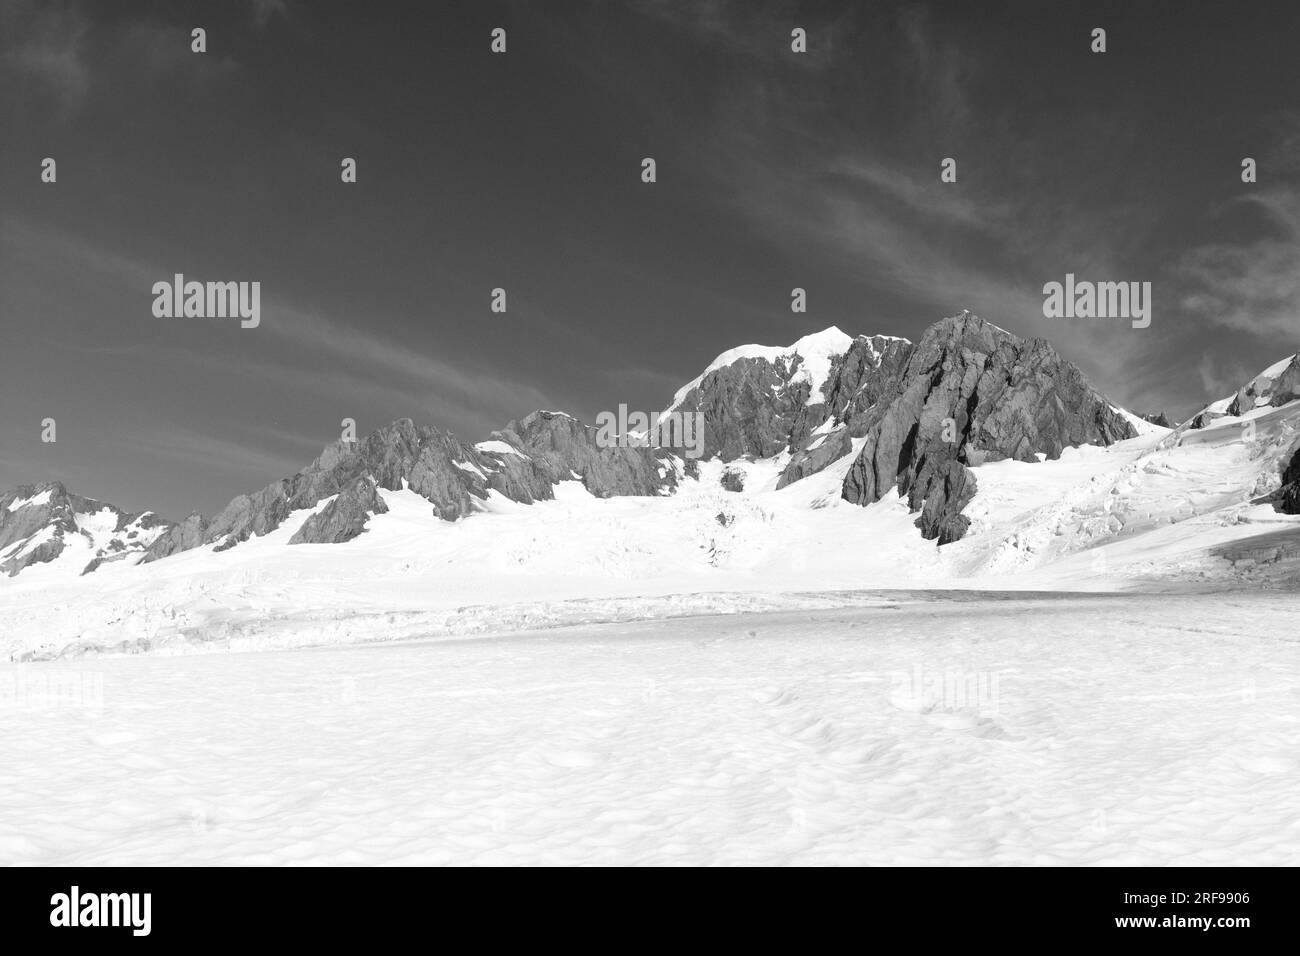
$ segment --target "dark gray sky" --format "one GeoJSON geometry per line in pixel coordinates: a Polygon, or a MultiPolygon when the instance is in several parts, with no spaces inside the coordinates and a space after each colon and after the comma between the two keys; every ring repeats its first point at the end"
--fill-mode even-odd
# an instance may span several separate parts
{"type": "Polygon", "coordinates": [[[695,0],[517,3],[0,2],[0,487],[58,477],[80,493],[179,518],[298,470],[353,417],[362,432],[405,415],[474,439],[540,406],[586,417],[621,403],[656,411],[718,352],[741,343],[783,344],[834,323],[847,332],[916,335],[939,317],[967,307],[1015,333],[1048,337],[1118,403],[1183,416],[1300,346],[1300,74],[1294,62],[1300,3],[766,3],[695,0]],[[1065,276],[1154,283],[1153,325],[1136,331],[1125,321],[1044,319],[1042,285],[1065,276]],[[247,330],[230,320],[154,318],[151,285],[180,271],[197,280],[260,280],[262,326],[247,330]],[[791,287],[808,289],[808,314],[790,313],[791,287]],[[340,183],[342,157],[358,159],[359,183],[340,183]],[[790,52],[792,27],[808,30],[808,54],[790,52]],[[943,157],[958,160],[958,183],[938,181],[943,157]],[[489,292],[506,287],[510,311],[491,313],[489,292]],[[508,30],[508,53],[489,52],[491,29],[508,30]],[[1240,161],[1258,159],[1259,183],[1241,183],[1240,161]],[[640,160],[655,157],[659,182],[640,183],[640,160]],[[1091,54],[1089,32],[1105,27],[1109,52],[1091,54]],[[207,29],[207,54],[190,53],[192,27],[207,29]],[[39,182],[43,157],[57,159],[57,184],[39,182]],[[39,441],[44,417],[57,419],[57,444],[39,441]]]}

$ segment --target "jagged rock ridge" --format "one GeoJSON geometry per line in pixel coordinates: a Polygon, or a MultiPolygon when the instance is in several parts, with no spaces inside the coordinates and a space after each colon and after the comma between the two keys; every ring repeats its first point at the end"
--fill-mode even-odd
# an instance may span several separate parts
{"type": "MultiPolygon", "coordinates": [[[[827,446],[828,422],[841,423],[853,418],[861,409],[870,406],[905,361],[912,344],[905,339],[877,335],[852,338],[833,327],[803,338],[786,349],[746,346],[721,354],[704,374],[679,391],[669,409],[704,414],[704,457],[731,461],[741,457],[768,458],[787,450],[797,454],[812,444],[827,446]]],[[[802,460],[785,483],[824,467],[802,460]]],[[[826,452],[844,445],[843,436],[837,436],[826,452]]]]}
{"type": "MultiPolygon", "coordinates": [[[[746,346],[723,353],[699,377],[677,392],[669,411],[702,413],[704,456],[728,460],[789,455],[778,488],[818,472],[862,446],[842,485],[844,499],[866,505],[898,486],[917,512],[922,533],[943,543],[958,539],[967,527],[962,511],[976,490],[969,466],[1003,458],[1057,457],[1066,445],[1110,442],[1136,434],[1131,425],[1043,340],[1027,342],[965,312],[935,324],[918,343],[886,335],[849,337],[833,326],[784,348],[746,346]]],[[[234,499],[211,520],[196,514],[175,525],[150,517],[148,538],[135,534],[127,551],[141,551],[145,562],[206,545],[220,551],[276,529],[294,512],[311,511],[289,540],[290,544],[343,542],[364,533],[370,517],[388,510],[381,492],[408,490],[428,500],[434,515],[453,521],[481,508],[493,493],[523,504],[550,499],[560,481],[578,480],[596,497],[670,494],[683,477],[695,477],[694,461],[683,462],[671,449],[630,446],[600,447],[595,429],[562,412],[537,411],[473,445],[442,430],[401,419],[355,442],[335,441],[301,472],[234,499]]],[[[38,543],[21,554],[26,564],[59,547],[38,543]]],[[[732,477],[725,485],[738,492],[743,485],[732,477]]],[[[0,561],[18,561],[14,547],[0,561]]]]}
{"type": "Polygon", "coordinates": [[[917,523],[926,537],[945,543],[959,539],[970,525],[962,511],[975,494],[976,480],[969,467],[1007,458],[1025,461],[1059,457],[1065,447],[1083,444],[1108,444],[1137,435],[1129,421],[1092,387],[1078,368],[1066,361],[1042,338],[1026,341],[965,311],[931,326],[912,351],[891,392],[883,395],[865,414],[859,425],[866,439],[843,484],[843,498],[863,505],[878,500],[895,487],[921,515],[917,523]]]}
{"type": "Polygon", "coordinates": [[[1300,446],[1297,446],[1289,462],[1285,467],[1282,474],[1282,484],[1278,494],[1279,509],[1284,513],[1300,515],[1300,446]]]}
{"type": "Polygon", "coordinates": [[[51,562],[79,548],[88,559],[81,573],[92,571],[104,562],[116,560],[144,551],[171,526],[153,512],[130,513],[110,504],[69,493],[59,481],[33,485],[24,485],[0,494],[0,573],[12,576],[33,565],[51,562]]]}
{"type": "Polygon", "coordinates": [[[1203,428],[1216,419],[1226,416],[1240,416],[1261,407],[1279,407],[1300,398],[1300,352],[1275,364],[1258,375],[1232,395],[1210,404],[1189,421],[1188,427],[1195,429],[1203,428]]]}
{"type": "Polygon", "coordinates": [[[658,494],[674,485],[677,473],[665,464],[669,453],[641,447],[598,448],[594,429],[565,414],[541,411],[511,424],[477,446],[461,442],[448,432],[402,419],[379,429],[357,442],[334,441],[312,464],[294,476],[273,483],[253,495],[240,495],[209,521],[196,514],[172,529],[150,548],[143,561],[153,561],[190,548],[214,544],[219,551],[278,528],[291,513],[328,503],[304,522],[290,540],[290,544],[342,542],[362,534],[370,515],[388,510],[378,490],[410,490],[429,501],[436,516],[452,521],[471,513],[494,491],[511,500],[524,503],[552,499],[555,483],[578,478],[596,496],[658,494]]]}

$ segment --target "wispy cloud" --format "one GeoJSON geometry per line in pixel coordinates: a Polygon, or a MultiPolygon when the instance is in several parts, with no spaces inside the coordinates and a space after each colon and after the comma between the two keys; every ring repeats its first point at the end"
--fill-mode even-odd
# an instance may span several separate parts
{"type": "Polygon", "coordinates": [[[1186,282],[1189,290],[1183,297],[1183,306],[1207,323],[1262,336],[1284,336],[1286,347],[1292,347],[1300,336],[1300,192],[1290,186],[1280,186],[1249,193],[1230,205],[1258,212],[1265,236],[1244,244],[1212,243],[1193,249],[1178,263],[1177,275],[1186,282]]]}
{"type": "MultiPolygon", "coordinates": [[[[342,320],[264,290],[261,326],[240,335],[267,336],[282,347],[239,360],[245,372],[257,369],[266,380],[335,396],[369,396],[414,417],[437,411],[443,417],[479,424],[485,431],[536,409],[558,407],[555,397],[470,357],[430,355],[411,344],[395,340],[377,329],[394,325],[377,320],[361,330],[342,320]],[[332,360],[322,365],[319,356],[332,360]]],[[[0,224],[0,241],[18,254],[38,257],[46,263],[65,263],[68,274],[80,275],[89,270],[120,287],[132,289],[140,296],[142,315],[152,300],[151,286],[158,280],[170,281],[173,270],[126,253],[112,251],[85,239],[11,218],[0,224]]],[[[228,369],[229,358],[169,343],[153,341],[102,348],[223,371],[228,369]]]]}
{"type": "Polygon", "coordinates": [[[399,382],[425,396],[434,396],[462,410],[472,410],[479,416],[497,411],[507,415],[520,415],[538,408],[549,407],[549,400],[543,392],[529,385],[502,377],[501,372],[467,361],[453,361],[433,357],[368,330],[363,332],[316,311],[306,310],[269,296],[264,309],[265,319],[261,327],[269,334],[283,338],[297,349],[314,351],[336,357],[355,375],[367,368],[382,383],[399,382]]]}
{"type": "Polygon", "coordinates": [[[288,5],[287,0],[251,0],[251,14],[254,27],[260,30],[266,27],[273,18],[279,18],[288,19],[288,5]]]}
{"type": "Polygon", "coordinates": [[[29,0],[14,0],[0,7],[0,80],[25,97],[38,96],[56,104],[59,110],[66,111],[79,104],[91,85],[86,38],[90,25],[74,4],[57,2],[38,4],[29,0]]]}
{"type": "Polygon", "coordinates": [[[162,461],[178,462],[242,479],[266,484],[278,478],[294,474],[308,463],[313,456],[297,456],[267,449],[253,438],[266,436],[254,428],[246,440],[238,440],[195,430],[178,424],[157,421],[144,428],[127,430],[114,439],[135,453],[162,461]]]}
{"type": "Polygon", "coordinates": [[[790,64],[807,69],[826,69],[844,49],[843,15],[828,20],[822,11],[815,17],[793,14],[787,3],[750,0],[640,0],[632,5],[634,12],[679,31],[697,42],[733,54],[769,60],[774,50],[789,49],[792,28],[800,27],[807,31],[808,42],[817,55],[787,60],[790,64]]]}
{"type": "Polygon", "coordinates": [[[924,178],[914,169],[904,169],[890,166],[877,159],[862,155],[832,157],[827,170],[833,176],[845,177],[846,185],[859,185],[875,193],[880,201],[896,204],[898,212],[923,217],[932,223],[957,224],[1002,237],[1012,230],[1017,209],[1013,203],[950,188],[951,184],[941,183],[938,176],[940,166],[937,160],[929,178],[924,178]]]}
{"type": "MultiPolygon", "coordinates": [[[[117,16],[113,8],[59,0],[37,3],[32,0],[10,0],[0,6],[0,77],[6,88],[17,91],[25,104],[47,108],[65,120],[79,113],[97,96],[122,96],[125,89],[140,90],[164,81],[204,84],[239,71],[239,64],[229,52],[210,51],[203,56],[203,69],[192,69],[191,25],[152,17],[135,19],[117,16]]],[[[256,29],[262,29],[271,16],[286,9],[280,0],[262,0],[253,4],[251,15],[256,29]]]]}
{"type": "MultiPolygon", "coordinates": [[[[778,249],[800,249],[809,267],[862,288],[863,298],[905,303],[910,326],[968,308],[1020,335],[1045,337],[1118,401],[1130,401],[1148,388],[1143,369],[1168,350],[1177,325],[1172,298],[1159,300],[1161,332],[1143,336],[1124,323],[1056,320],[1043,315],[1043,285],[1070,273],[1098,280],[1129,281],[1158,278],[1149,243],[1161,219],[1148,197],[1107,164],[1089,164],[1078,150],[1062,156],[1057,143],[1044,138],[1014,100],[980,98],[981,81],[994,64],[981,62],[950,25],[919,4],[887,9],[867,38],[876,57],[871,76],[845,68],[827,105],[818,97],[822,84],[732,84],[701,127],[715,200],[746,219],[778,249]],[[958,160],[957,183],[940,181],[940,160],[950,155],[958,160]],[[863,104],[856,114],[836,109],[848,99],[863,104]],[[1001,155],[988,152],[990,135],[1000,144],[1001,155]]],[[[1080,120],[1104,134],[1105,149],[1119,154],[1144,131],[1122,105],[1104,115],[1080,120]]],[[[905,332],[867,314],[853,332],[905,332]]]]}
{"type": "Polygon", "coordinates": [[[46,262],[66,262],[80,273],[89,270],[97,276],[129,288],[148,290],[153,283],[166,274],[159,267],[129,255],[113,251],[93,242],[48,227],[36,226],[16,216],[7,216],[0,220],[0,244],[8,245],[7,256],[46,262]]]}

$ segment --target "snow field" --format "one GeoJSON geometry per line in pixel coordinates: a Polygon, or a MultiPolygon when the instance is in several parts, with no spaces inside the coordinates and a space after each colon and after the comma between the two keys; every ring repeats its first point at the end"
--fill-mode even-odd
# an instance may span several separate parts
{"type": "Polygon", "coordinates": [[[1286,595],[997,595],[948,592],[847,609],[731,615],[576,627],[473,641],[420,642],[241,655],[85,659],[1,668],[0,765],[17,769],[20,785],[0,789],[0,862],[15,864],[603,864],[1295,864],[1300,861],[1300,664],[1286,595]],[[54,705],[18,691],[33,672],[82,675],[95,700],[54,705]]]}

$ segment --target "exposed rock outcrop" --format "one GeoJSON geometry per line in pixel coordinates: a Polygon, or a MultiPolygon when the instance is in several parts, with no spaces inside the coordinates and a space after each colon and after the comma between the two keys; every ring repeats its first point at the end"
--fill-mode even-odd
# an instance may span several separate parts
{"type": "MultiPolygon", "coordinates": [[[[835,327],[804,337],[787,348],[744,346],[724,353],[676,395],[668,411],[702,415],[704,458],[757,460],[788,454],[778,488],[815,474],[860,449],[841,486],[844,498],[864,505],[899,487],[925,535],[945,543],[962,537],[969,523],[962,513],[977,489],[970,467],[1001,458],[1057,457],[1067,445],[1111,442],[1135,434],[1132,426],[1042,339],[1027,342],[964,312],[931,327],[918,344],[886,335],[849,337],[835,327]]],[[[697,461],[641,443],[597,441],[598,430],[562,412],[536,411],[473,445],[447,432],[402,418],[354,442],[335,441],[301,472],[234,499],[210,520],[196,513],[174,526],[152,516],[117,515],[110,523],[121,536],[103,535],[104,520],[96,519],[97,538],[79,526],[74,516],[92,503],[58,490],[51,511],[35,500],[5,513],[6,505],[41,492],[29,487],[0,498],[0,572],[12,573],[32,563],[52,560],[65,550],[69,535],[85,534],[95,541],[88,570],[139,551],[147,562],[201,546],[224,550],[281,527],[290,516],[310,510],[288,543],[336,543],[364,534],[370,517],[388,511],[383,492],[409,491],[428,501],[433,514],[451,522],[481,508],[493,494],[526,504],[552,499],[557,483],[578,480],[596,497],[661,495],[702,474],[697,461]]],[[[1270,395],[1288,395],[1290,369],[1269,378],[1270,395]]],[[[738,492],[744,489],[744,471],[724,470],[722,487],[738,492]]]]}
{"type": "Polygon", "coordinates": [[[368,476],[362,476],[355,479],[336,496],[330,503],[307,519],[289,541],[290,544],[313,543],[337,543],[349,540],[363,533],[370,515],[387,513],[389,509],[383,499],[378,493],[374,479],[368,476]]]}
{"type": "Polygon", "coordinates": [[[110,504],[70,493],[59,481],[24,486],[0,494],[0,573],[12,576],[33,565],[55,561],[67,554],[76,555],[83,572],[92,570],[107,560],[142,552],[171,527],[166,520],[151,512],[130,513],[110,504]]]}
{"type": "MultiPolygon", "coordinates": [[[[905,364],[912,343],[888,336],[860,336],[853,339],[834,327],[800,339],[787,349],[748,346],[722,353],[701,376],[677,393],[672,408],[704,414],[704,457],[731,461],[741,457],[768,458],[788,449],[795,454],[804,449],[827,420],[848,421],[873,404],[905,364]]],[[[812,466],[806,462],[799,466],[807,470],[812,466]]]]}
{"type": "Polygon", "coordinates": [[[465,444],[446,431],[402,419],[375,431],[358,442],[335,441],[306,469],[252,494],[238,496],[210,521],[195,514],[160,537],[142,560],[153,561],[193,547],[213,545],[218,552],[277,529],[293,512],[316,508],[327,499],[334,499],[307,518],[288,543],[337,543],[362,535],[370,516],[388,511],[379,490],[408,490],[429,501],[434,515],[453,521],[476,510],[494,491],[512,500],[528,504],[553,498],[553,486],[560,481],[580,479],[594,496],[653,495],[673,487],[678,477],[669,452],[646,447],[598,447],[594,429],[563,413],[535,412],[475,445],[465,444]]]}
{"type": "Polygon", "coordinates": [[[1278,506],[1281,511],[1288,514],[1300,514],[1300,447],[1297,447],[1289,462],[1283,470],[1281,487],[1278,494],[1278,506]]]}
{"type": "Polygon", "coordinates": [[[838,426],[823,436],[818,436],[808,443],[807,447],[795,453],[779,478],[777,487],[780,488],[819,472],[835,461],[850,453],[852,449],[851,425],[846,423],[838,426]]]}
{"type": "Polygon", "coordinates": [[[142,560],[153,560],[200,546],[205,542],[204,533],[208,525],[207,519],[199,513],[193,513],[183,521],[170,527],[167,531],[155,540],[142,560]]]}
{"type": "Polygon", "coordinates": [[[946,543],[962,537],[969,523],[961,513],[976,491],[975,479],[966,467],[1009,458],[1024,461],[1058,457],[1064,448],[1085,443],[1108,444],[1137,435],[1135,429],[1087,381],[1083,374],[1042,339],[1023,340],[965,311],[931,326],[911,353],[892,395],[884,395],[863,416],[864,445],[844,481],[843,498],[863,505],[878,500],[896,486],[920,517],[917,523],[925,536],[946,543]]]}
{"type": "Polygon", "coordinates": [[[473,502],[486,500],[492,473],[527,471],[524,460],[505,462],[510,456],[490,456],[436,428],[417,425],[407,418],[376,430],[358,442],[335,441],[312,464],[294,476],[276,481],[254,494],[238,496],[208,522],[195,515],[156,543],[143,560],[150,561],[193,547],[216,543],[218,551],[232,547],[254,535],[263,535],[278,528],[292,512],[315,508],[322,500],[338,495],[338,499],[307,521],[311,529],[298,529],[294,541],[347,540],[362,532],[367,515],[377,511],[374,487],[395,491],[407,488],[429,501],[436,516],[452,521],[472,511],[473,502]]]}
{"type": "Polygon", "coordinates": [[[537,411],[491,435],[494,440],[502,441],[522,452],[533,462],[536,479],[530,488],[534,498],[551,498],[551,486],[563,480],[581,480],[588,491],[597,497],[655,495],[676,486],[676,473],[669,465],[672,451],[644,446],[599,447],[596,440],[597,430],[564,413],[537,411]]]}
{"type": "Polygon", "coordinates": [[[1300,398],[1300,352],[1266,369],[1232,395],[1208,405],[1189,421],[1188,426],[1193,429],[1203,428],[1216,419],[1226,416],[1240,416],[1261,407],[1279,407],[1300,398]]]}

